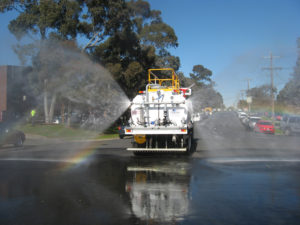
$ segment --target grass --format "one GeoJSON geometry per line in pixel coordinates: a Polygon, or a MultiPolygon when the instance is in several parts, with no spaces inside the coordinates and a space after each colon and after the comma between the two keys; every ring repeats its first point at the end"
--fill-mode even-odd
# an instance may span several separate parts
{"type": "Polygon", "coordinates": [[[278,128],[275,128],[275,134],[279,135],[283,135],[284,134],[282,130],[278,128]]]}
{"type": "Polygon", "coordinates": [[[271,118],[266,116],[262,116],[261,118],[262,120],[266,120],[271,121],[271,118]]]}
{"type": "Polygon", "coordinates": [[[19,127],[17,128],[27,134],[39,135],[50,138],[74,139],[80,140],[89,139],[104,139],[117,138],[119,134],[102,134],[96,131],[82,129],[80,128],[69,128],[62,125],[55,125],[57,124],[49,125],[37,125],[33,126],[30,124],[26,124],[19,127]]]}

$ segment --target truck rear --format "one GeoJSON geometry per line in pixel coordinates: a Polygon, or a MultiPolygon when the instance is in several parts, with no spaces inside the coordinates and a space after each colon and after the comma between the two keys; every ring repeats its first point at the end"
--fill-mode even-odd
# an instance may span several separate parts
{"type": "Polygon", "coordinates": [[[129,126],[125,127],[125,135],[133,135],[133,140],[132,147],[126,149],[135,153],[144,152],[188,152],[192,150],[193,134],[193,125],[191,117],[192,113],[192,103],[187,99],[191,94],[191,88],[181,88],[178,77],[175,73],[173,69],[167,68],[161,69],[148,69],[148,83],[144,91],[140,91],[138,95],[131,101],[131,117],[129,121],[129,126]]]}

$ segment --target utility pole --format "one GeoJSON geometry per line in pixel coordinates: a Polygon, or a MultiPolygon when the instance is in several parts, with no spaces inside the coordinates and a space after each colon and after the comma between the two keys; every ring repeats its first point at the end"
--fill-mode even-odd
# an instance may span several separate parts
{"type": "MultiPolygon", "coordinates": [[[[238,96],[239,100],[238,102],[242,101],[240,100],[244,101],[244,95],[246,92],[246,90],[240,90],[238,94],[239,98],[238,96]]],[[[244,111],[244,107],[242,107],[243,112],[244,111]]]]}
{"type": "Polygon", "coordinates": [[[268,67],[263,68],[263,70],[268,70],[270,71],[271,85],[271,101],[272,115],[272,119],[274,119],[274,82],[273,71],[276,70],[280,70],[283,68],[279,67],[273,67],[273,59],[275,58],[279,58],[279,56],[274,56],[273,57],[272,52],[270,52],[270,55],[263,58],[268,59],[270,59],[270,66],[268,67]]]}
{"type": "Polygon", "coordinates": [[[247,91],[251,90],[250,89],[250,81],[253,79],[248,78],[244,79],[247,81],[247,91]]]}
{"type": "Polygon", "coordinates": [[[250,85],[250,81],[253,79],[248,78],[244,79],[247,81],[247,99],[248,107],[248,111],[250,114],[251,107],[250,106],[252,101],[251,96],[249,96],[250,85]]]}
{"type": "Polygon", "coordinates": [[[240,90],[240,94],[241,100],[244,100],[244,96],[245,90],[240,90]]]}

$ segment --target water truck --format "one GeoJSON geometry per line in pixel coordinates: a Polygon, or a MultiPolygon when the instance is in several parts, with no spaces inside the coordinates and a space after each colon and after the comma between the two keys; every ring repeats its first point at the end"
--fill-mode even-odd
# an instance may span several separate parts
{"type": "Polygon", "coordinates": [[[140,91],[138,95],[132,99],[130,108],[131,112],[131,117],[129,121],[129,125],[125,128],[125,135],[133,135],[132,147],[126,149],[132,151],[136,154],[143,152],[190,152],[192,149],[193,137],[192,106],[191,102],[187,99],[191,94],[191,88],[181,88],[178,77],[173,69],[169,68],[164,68],[160,69],[148,69],[148,83],[144,91],[140,91]]]}

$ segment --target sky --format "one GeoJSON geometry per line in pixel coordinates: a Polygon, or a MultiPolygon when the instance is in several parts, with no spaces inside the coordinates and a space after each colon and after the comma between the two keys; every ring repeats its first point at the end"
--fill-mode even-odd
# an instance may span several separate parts
{"type": "MultiPolygon", "coordinates": [[[[270,60],[263,58],[271,53],[279,58],[274,59],[274,66],[283,68],[274,72],[274,83],[278,90],[282,89],[289,79],[295,65],[297,57],[297,48],[296,41],[300,34],[300,0],[294,0],[173,0],[149,0],[152,9],[161,10],[163,21],[173,27],[178,38],[179,47],[169,50],[174,55],[179,56],[181,63],[180,70],[188,77],[194,65],[201,64],[213,72],[212,80],[216,83],[215,87],[222,95],[226,106],[235,105],[240,97],[241,91],[247,89],[247,79],[251,79],[249,88],[270,83],[269,71],[262,69],[269,66],[270,60]]],[[[0,14],[0,65],[20,65],[18,58],[11,47],[19,42],[9,32],[7,26],[10,20],[16,17],[15,13],[0,14]]]]}
{"type": "Polygon", "coordinates": [[[205,0],[150,0],[149,2],[153,9],[161,10],[164,21],[168,24],[173,27],[178,38],[179,46],[177,49],[171,50],[172,54],[180,57],[181,63],[181,69],[187,77],[191,72],[194,65],[200,64],[213,71],[212,79],[216,82],[216,88],[222,95],[226,106],[236,104],[240,91],[247,89],[247,83],[246,79],[251,79],[249,88],[270,83],[270,72],[261,68],[270,66],[270,61],[263,58],[271,53],[281,57],[274,59],[274,66],[278,67],[282,67],[282,70],[274,72],[275,84],[278,90],[282,89],[284,85],[289,79],[295,65],[297,56],[297,48],[296,41],[300,34],[300,0],[205,0]]]}

